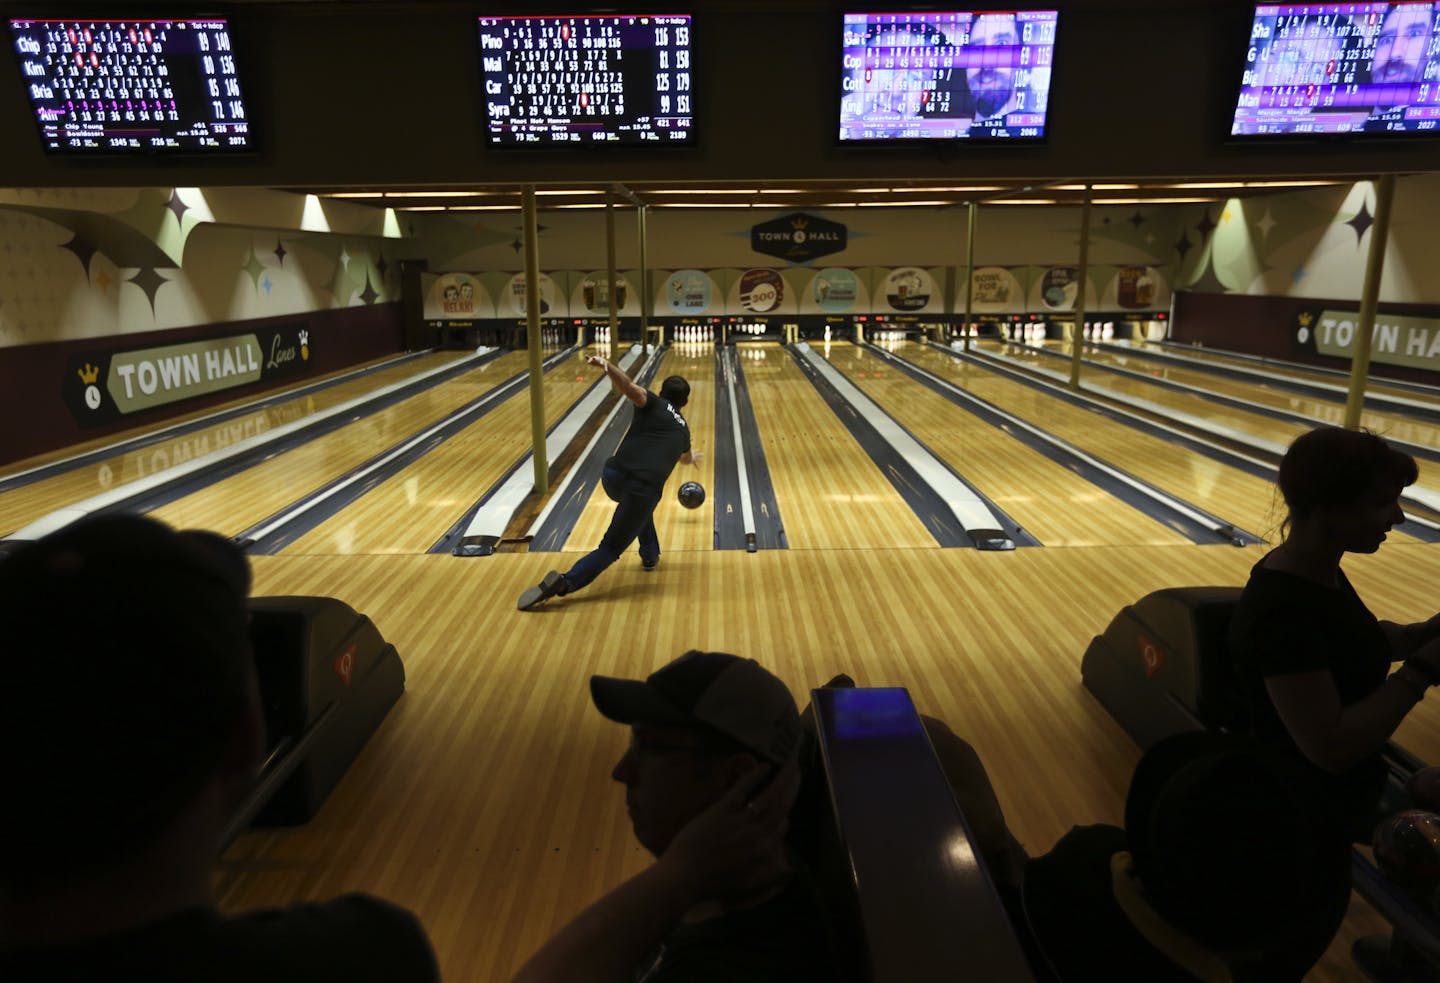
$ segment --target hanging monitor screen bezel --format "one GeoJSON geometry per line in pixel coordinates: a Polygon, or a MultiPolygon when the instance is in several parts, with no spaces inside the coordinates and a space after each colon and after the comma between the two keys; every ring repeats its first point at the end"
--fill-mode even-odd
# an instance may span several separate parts
{"type": "Polygon", "coordinates": [[[31,110],[46,154],[71,157],[126,157],[252,154],[256,151],[251,103],[245,98],[232,18],[220,15],[96,17],[52,16],[8,16],[9,34],[31,110]],[[89,91],[79,100],[65,94],[67,86],[88,82],[92,90],[104,85],[92,106],[89,91]],[[163,35],[165,50],[152,50],[163,35]]]}
{"type": "Polygon", "coordinates": [[[1288,139],[1391,139],[1440,135],[1440,1],[1413,3],[1254,4],[1245,51],[1245,61],[1230,116],[1230,139],[1247,142],[1280,141],[1288,139]],[[1428,35],[1410,39],[1414,53],[1395,43],[1420,12],[1429,12],[1428,35]],[[1383,50],[1386,54],[1377,78],[1376,61],[1383,50]]]}
{"type": "Polygon", "coordinates": [[[495,149],[564,149],[586,147],[691,147],[696,146],[694,16],[688,13],[634,14],[535,14],[477,17],[485,117],[482,121],[488,146],[495,149]],[[531,59],[520,57],[530,51],[543,52],[558,44],[577,55],[545,69],[543,80],[522,77],[518,68],[531,59]],[[541,111],[525,97],[543,98],[554,95],[551,113],[541,111]],[[521,87],[549,85],[569,90],[556,93],[517,91],[521,87]]]}
{"type": "Polygon", "coordinates": [[[841,16],[839,93],[837,139],[842,146],[885,144],[1039,142],[1046,139],[1059,9],[1048,9],[844,11],[841,16]]]}

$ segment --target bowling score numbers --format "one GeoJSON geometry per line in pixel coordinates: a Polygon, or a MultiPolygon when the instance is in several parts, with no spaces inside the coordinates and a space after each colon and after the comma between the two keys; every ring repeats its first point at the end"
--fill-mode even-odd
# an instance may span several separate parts
{"type": "Polygon", "coordinates": [[[604,144],[690,145],[693,141],[691,17],[686,15],[480,17],[478,23],[489,143],[493,146],[574,146],[604,144]]]}
{"type": "Polygon", "coordinates": [[[228,23],[224,20],[10,20],[10,32],[46,152],[79,154],[250,151],[250,130],[228,23]]]}

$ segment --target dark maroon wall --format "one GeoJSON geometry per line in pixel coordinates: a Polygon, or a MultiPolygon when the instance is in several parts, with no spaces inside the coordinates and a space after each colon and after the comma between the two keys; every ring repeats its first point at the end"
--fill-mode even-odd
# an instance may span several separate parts
{"type": "MultiPolygon", "coordinates": [[[[1267,357],[1290,360],[1348,372],[1351,360],[1317,354],[1313,344],[1300,342],[1301,315],[1326,309],[1358,311],[1359,301],[1346,300],[1202,293],[1180,291],[1175,294],[1175,313],[1170,332],[1170,340],[1267,357]]],[[[1370,375],[1440,385],[1440,373],[1371,361],[1370,375]]],[[[1411,304],[1379,304],[1379,312],[1405,316],[1440,318],[1440,306],[1411,304]]]]}
{"type": "Polygon", "coordinates": [[[314,355],[305,378],[313,378],[401,350],[402,325],[399,301],[369,306],[310,312],[289,316],[0,349],[0,422],[0,464],[141,426],[150,427],[159,422],[298,381],[294,374],[259,382],[144,411],[106,425],[82,428],[62,400],[62,381],[69,357],[74,354],[143,348],[150,345],[189,342],[251,330],[303,324],[309,332],[314,355]]]}

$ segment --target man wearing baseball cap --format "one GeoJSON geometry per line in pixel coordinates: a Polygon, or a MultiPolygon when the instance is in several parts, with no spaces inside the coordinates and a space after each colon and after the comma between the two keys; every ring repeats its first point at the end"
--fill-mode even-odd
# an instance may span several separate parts
{"type": "Polygon", "coordinates": [[[148,982],[265,980],[432,981],[439,975],[426,935],[414,915],[376,898],[355,894],[329,901],[222,917],[217,907],[211,879],[224,829],[252,789],[265,738],[248,628],[249,569],[244,556],[229,540],[210,532],[180,532],[139,516],[113,515],[79,521],[0,558],[0,772],[5,775],[6,801],[0,812],[0,978],[9,981],[144,980],[148,982]]]}
{"type": "Polygon", "coordinates": [[[626,788],[626,803],[636,837],[659,861],[593,905],[535,955],[516,979],[524,982],[567,979],[569,967],[583,965],[589,980],[633,980],[637,983],[766,983],[770,981],[833,981],[837,976],[824,917],[808,878],[795,866],[784,845],[785,817],[798,794],[801,723],[795,703],[785,684],[754,661],[723,653],[690,651],[640,681],[593,675],[589,684],[595,706],[606,718],[631,726],[631,742],[612,773],[626,788]]]}

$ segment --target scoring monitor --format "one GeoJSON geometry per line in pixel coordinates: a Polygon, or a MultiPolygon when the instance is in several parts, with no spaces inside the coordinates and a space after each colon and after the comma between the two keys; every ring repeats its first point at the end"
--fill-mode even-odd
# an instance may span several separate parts
{"type": "Polygon", "coordinates": [[[1238,137],[1286,135],[1348,134],[1422,134],[1440,131],[1440,2],[1376,3],[1260,4],[1255,9],[1231,134],[1238,137]]]}
{"type": "Polygon", "coordinates": [[[844,12],[840,56],[839,141],[847,143],[929,140],[1039,140],[1045,133],[1058,10],[844,12]]]}
{"type": "Polygon", "coordinates": [[[10,19],[10,31],[26,89],[47,153],[81,155],[243,151],[252,150],[250,129],[227,20],[211,18],[180,20],[152,19],[10,19]]]}
{"type": "Polygon", "coordinates": [[[479,34],[489,143],[493,146],[568,146],[610,144],[690,145],[693,141],[691,16],[687,15],[587,15],[479,17],[479,34]]]}

